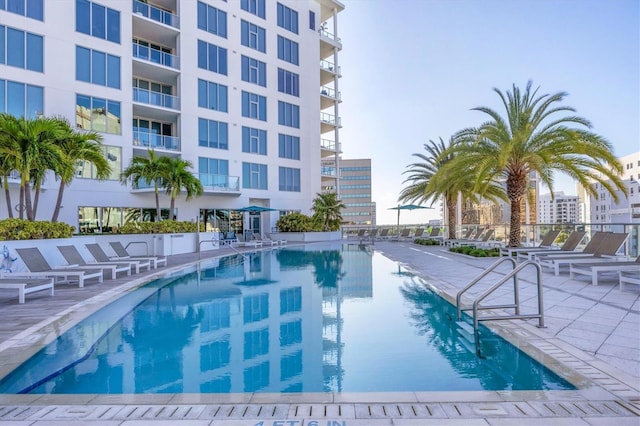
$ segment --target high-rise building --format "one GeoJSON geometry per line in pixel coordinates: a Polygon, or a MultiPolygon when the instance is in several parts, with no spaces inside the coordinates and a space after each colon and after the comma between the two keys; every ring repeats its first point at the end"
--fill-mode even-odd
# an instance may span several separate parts
{"type": "MultiPolygon", "coordinates": [[[[41,116],[64,116],[76,128],[97,131],[103,137],[104,154],[113,170],[105,181],[97,181],[95,168],[90,162],[78,163],[74,179],[65,192],[59,219],[87,232],[110,232],[132,218],[151,218],[156,215],[152,185],[142,185],[136,189],[120,184],[120,174],[135,156],[145,157],[152,148],[158,155],[180,157],[193,163],[192,171],[204,186],[204,195],[186,202],[183,193],[176,202],[177,220],[202,220],[212,229],[240,231],[275,225],[279,213],[294,211],[309,213],[314,196],[325,186],[337,187],[337,171],[324,171],[323,162],[331,158],[337,164],[339,151],[339,54],[341,47],[336,16],[345,7],[337,0],[149,0],[57,0],[0,1],[0,111],[30,118],[41,116]],[[241,214],[237,209],[254,204],[275,209],[259,218],[241,214]]],[[[58,191],[58,183],[50,173],[44,183],[36,219],[49,220],[58,191]]],[[[18,195],[19,183],[14,173],[10,186],[14,207],[19,213],[18,195]]],[[[163,216],[168,213],[169,197],[160,193],[163,216]]],[[[0,217],[7,217],[7,206],[1,203],[0,217]]]]}
{"type": "Polygon", "coordinates": [[[553,199],[550,193],[546,194],[542,194],[539,198],[538,219],[537,223],[544,224],[582,223],[580,212],[580,198],[576,195],[565,195],[563,191],[553,193],[553,199]]]}
{"type": "Polygon", "coordinates": [[[365,226],[376,226],[375,204],[372,200],[372,180],[371,159],[348,159],[340,158],[339,189],[339,193],[341,201],[346,207],[342,212],[343,224],[348,228],[351,226],[358,228],[365,226]]]}

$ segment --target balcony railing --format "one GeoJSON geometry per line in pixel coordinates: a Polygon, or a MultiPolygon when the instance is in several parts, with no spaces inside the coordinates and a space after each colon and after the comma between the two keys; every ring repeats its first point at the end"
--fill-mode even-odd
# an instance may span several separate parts
{"type": "Polygon", "coordinates": [[[180,151],[180,140],[178,137],[156,134],[144,131],[134,130],[133,133],[133,146],[140,146],[152,148],[156,148],[174,151],[180,151]]]}
{"type": "Polygon", "coordinates": [[[133,0],[133,13],[139,15],[143,16],[152,20],[175,28],[179,28],[179,17],[171,12],[165,11],[159,8],[137,0],[133,0]]]}
{"type": "Polygon", "coordinates": [[[337,120],[334,115],[323,112],[321,112],[320,115],[320,119],[322,122],[330,124],[335,126],[339,126],[340,124],[340,119],[338,116],[337,120]]]}
{"type": "Polygon", "coordinates": [[[329,150],[333,150],[335,151],[337,147],[338,146],[335,141],[330,140],[326,139],[320,139],[321,148],[329,150]]]}
{"type": "Polygon", "coordinates": [[[201,183],[205,190],[210,189],[221,191],[240,191],[239,182],[240,182],[239,177],[235,176],[222,175],[218,174],[199,173],[198,176],[201,183]]]}
{"type": "Polygon", "coordinates": [[[179,98],[175,96],[133,87],[133,101],[150,105],[153,105],[166,108],[175,109],[175,110],[179,109],[179,98]]]}
{"type": "Polygon", "coordinates": [[[322,86],[321,85],[320,90],[321,95],[327,96],[332,98],[335,99],[340,100],[341,96],[340,97],[340,92],[336,92],[336,90],[332,88],[326,86],[322,86]]]}
{"type": "Polygon", "coordinates": [[[337,176],[337,169],[334,167],[321,167],[321,175],[326,176],[337,176]]]}
{"type": "Polygon", "coordinates": [[[321,36],[334,40],[339,43],[341,43],[341,39],[340,38],[335,36],[334,34],[329,32],[324,28],[320,28],[318,31],[321,36]]]}
{"type": "Polygon", "coordinates": [[[320,63],[320,67],[323,69],[336,74],[340,74],[340,67],[336,68],[334,64],[326,60],[321,60],[320,63]]]}
{"type": "Polygon", "coordinates": [[[132,45],[133,47],[133,57],[172,68],[179,69],[179,58],[176,56],[158,49],[142,45],[133,41],[132,45]]]}

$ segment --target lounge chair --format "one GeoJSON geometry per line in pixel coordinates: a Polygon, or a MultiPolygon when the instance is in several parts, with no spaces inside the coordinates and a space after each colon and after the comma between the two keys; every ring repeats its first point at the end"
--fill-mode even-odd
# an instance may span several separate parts
{"type": "Polygon", "coordinates": [[[53,269],[41,253],[38,248],[18,248],[16,250],[29,272],[13,272],[12,276],[33,277],[47,277],[60,278],[68,281],[72,279],[76,279],[80,288],[84,287],[85,280],[97,278],[99,283],[103,283],[103,272],[87,268],[67,267],[63,266],[54,268],[53,269]]]}
{"type": "Polygon", "coordinates": [[[150,260],[152,268],[156,269],[160,264],[167,265],[167,258],[164,256],[149,256],[133,255],[129,254],[124,246],[118,241],[114,242],[109,243],[119,259],[145,260],[150,260]]]}
{"type": "Polygon", "coordinates": [[[484,228],[477,228],[474,232],[474,228],[468,228],[465,234],[460,238],[453,239],[449,239],[445,241],[445,245],[449,246],[453,246],[461,242],[465,242],[471,240],[475,240],[484,230],[484,228]]]}
{"type": "Polygon", "coordinates": [[[590,276],[592,285],[598,285],[598,278],[599,274],[612,273],[619,273],[625,271],[633,271],[640,272],[640,255],[633,261],[616,261],[588,263],[579,263],[570,265],[570,278],[573,279],[577,275],[585,275],[590,276]]]}
{"type": "Polygon", "coordinates": [[[432,227],[431,231],[427,237],[429,239],[441,241],[439,242],[442,243],[444,239],[444,235],[441,235],[442,229],[442,227],[439,227],[435,226],[437,227],[432,227]]]}
{"type": "Polygon", "coordinates": [[[375,238],[378,240],[385,240],[391,238],[390,234],[389,236],[390,228],[385,228],[381,230],[379,235],[375,238]]]}
{"type": "Polygon", "coordinates": [[[230,231],[231,232],[227,232],[223,233],[223,238],[219,241],[224,245],[228,245],[233,246],[233,244],[235,244],[239,242],[239,241],[235,233],[230,231]]]}
{"type": "Polygon", "coordinates": [[[619,282],[620,290],[623,291],[626,289],[626,285],[629,284],[636,285],[640,286],[640,272],[636,271],[619,271],[619,282]]]}
{"type": "Polygon", "coordinates": [[[543,267],[553,268],[554,272],[557,277],[560,273],[560,268],[563,266],[581,263],[604,262],[610,262],[614,261],[616,254],[628,236],[628,233],[595,233],[592,239],[599,239],[595,249],[592,253],[575,253],[564,256],[550,255],[540,258],[537,262],[543,267]],[[597,234],[605,234],[600,236],[597,234]]]}
{"type": "Polygon", "coordinates": [[[263,234],[263,237],[267,237],[265,238],[272,241],[276,241],[278,245],[283,245],[287,244],[287,240],[285,239],[275,239],[269,234],[263,234]]]}
{"type": "Polygon", "coordinates": [[[77,265],[80,267],[88,269],[100,269],[104,272],[109,271],[111,275],[111,279],[115,279],[118,272],[125,272],[129,277],[131,274],[131,265],[128,263],[103,262],[93,263],[87,263],[78,250],[74,245],[68,245],[66,246],[57,246],[58,249],[67,262],[71,265],[77,265]]]}
{"type": "Polygon", "coordinates": [[[359,229],[357,233],[355,235],[353,234],[347,236],[347,239],[360,239],[364,238],[367,230],[363,228],[361,229],[359,229]]]}
{"type": "Polygon", "coordinates": [[[414,240],[416,240],[415,239],[423,237],[424,233],[424,228],[417,228],[413,236],[409,237],[414,240]]]}
{"type": "Polygon", "coordinates": [[[485,230],[481,228],[475,233],[475,238],[471,238],[464,240],[457,240],[453,245],[462,246],[476,246],[489,240],[493,236],[494,230],[490,229],[485,230]]]}
{"type": "Polygon", "coordinates": [[[518,260],[532,260],[536,254],[542,255],[547,254],[559,254],[573,252],[583,239],[586,233],[583,231],[573,231],[559,249],[552,249],[538,248],[536,247],[520,251],[516,251],[516,256],[518,260]]]}
{"type": "Polygon", "coordinates": [[[97,262],[102,262],[106,263],[110,262],[127,263],[130,265],[130,268],[134,268],[135,273],[139,273],[141,268],[145,267],[150,271],[150,261],[142,259],[112,259],[107,255],[99,244],[94,243],[92,244],[85,244],[85,246],[97,262]]]}
{"type": "Polygon", "coordinates": [[[404,228],[399,235],[398,235],[391,237],[391,240],[395,240],[398,241],[407,239],[410,235],[410,229],[408,228],[404,228]]]}
{"type": "MultiPolygon", "coordinates": [[[[14,277],[14,279],[4,274],[4,278],[0,278],[0,290],[5,289],[18,289],[19,304],[25,304],[25,295],[28,294],[39,291],[50,290],[52,297],[54,294],[54,278],[32,278],[34,279],[14,277]]],[[[14,275],[11,272],[10,275],[14,275]]]]}
{"type": "Polygon", "coordinates": [[[561,231],[557,230],[549,230],[545,235],[538,246],[534,247],[504,247],[500,249],[500,256],[512,256],[520,252],[525,252],[536,251],[534,249],[539,248],[545,250],[551,249],[553,243],[561,231]]]}

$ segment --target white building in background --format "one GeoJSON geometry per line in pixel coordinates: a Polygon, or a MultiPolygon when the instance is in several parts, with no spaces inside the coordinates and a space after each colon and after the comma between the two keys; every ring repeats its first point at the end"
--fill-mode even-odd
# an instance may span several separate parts
{"type": "Polygon", "coordinates": [[[579,223],[583,222],[582,221],[580,206],[580,198],[576,195],[565,195],[562,191],[553,193],[553,199],[550,193],[540,195],[539,199],[538,214],[538,223],[543,224],[579,223]]]}
{"type": "Polygon", "coordinates": [[[640,224],[640,191],[639,187],[640,177],[640,151],[632,154],[618,158],[623,166],[623,173],[622,178],[625,184],[625,191],[615,191],[619,201],[616,203],[611,193],[605,189],[603,185],[598,183],[594,183],[595,188],[598,193],[598,199],[592,196],[587,195],[583,188],[579,188],[579,194],[584,201],[584,208],[586,221],[591,223],[640,224]]]}
{"type": "Polygon", "coordinates": [[[372,226],[376,226],[376,206],[372,199],[372,176],[371,159],[348,159],[340,158],[339,189],[340,198],[345,207],[342,212],[343,224],[347,227],[351,226],[355,227],[372,226]]]}
{"type": "MultiPolygon", "coordinates": [[[[204,220],[210,228],[240,231],[246,228],[273,227],[279,212],[298,211],[309,213],[313,198],[324,187],[337,187],[337,173],[322,173],[323,160],[338,158],[340,118],[338,114],[341,40],[338,36],[337,14],[345,7],[337,0],[186,0],[98,0],[15,0],[0,3],[0,111],[19,116],[64,116],[77,128],[96,130],[102,135],[105,155],[114,170],[107,181],[97,181],[91,163],[78,164],[75,181],[66,189],[59,219],[88,232],[110,232],[131,217],[156,215],[153,192],[150,188],[134,189],[120,184],[118,177],[134,156],[145,156],[150,147],[159,155],[180,157],[190,161],[205,190],[204,196],[185,202],[182,196],[177,202],[177,220],[204,220]],[[255,204],[277,210],[254,218],[244,216],[235,209],[255,204]]],[[[50,175],[43,187],[37,219],[49,220],[57,194],[58,183],[50,175]]],[[[13,178],[10,185],[13,204],[17,204],[19,181],[13,178]]],[[[8,216],[6,203],[0,203],[0,219],[8,216]]],[[[162,194],[161,205],[168,214],[169,198],[162,194]]]]}

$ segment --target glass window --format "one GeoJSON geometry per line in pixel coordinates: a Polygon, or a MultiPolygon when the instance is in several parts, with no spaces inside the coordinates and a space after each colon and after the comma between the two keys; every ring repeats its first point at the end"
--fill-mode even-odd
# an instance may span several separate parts
{"type": "Polygon", "coordinates": [[[106,8],[101,5],[96,3],[92,3],[91,12],[91,35],[98,38],[106,39],[106,8]]]}
{"type": "Polygon", "coordinates": [[[77,95],[76,108],[76,126],[83,129],[115,134],[121,134],[121,108],[119,102],[85,95],[77,95]]]}
{"type": "Polygon", "coordinates": [[[278,69],[278,91],[284,93],[299,97],[299,75],[295,73],[279,68],[278,69]]]}
{"type": "Polygon", "coordinates": [[[229,173],[228,164],[228,160],[217,159],[213,158],[199,157],[198,162],[198,166],[199,178],[203,186],[213,187],[214,186],[228,186],[228,177],[229,173]]]}
{"type": "Polygon", "coordinates": [[[91,27],[90,23],[91,11],[91,3],[87,0],[76,0],[76,31],[86,34],[91,34],[91,27]]]}
{"type": "Polygon", "coordinates": [[[20,68],[25,68],[25,32],[8,27],[6,28],[7,33],[6,37],[7,45],[12,47],[7,50],[7,65],[8,65],[20,68]]]}
{"type": "Polygon", "coordinates": [[[302,309],[302,287],[295,287],[293,288],[285,289],[280,291],[280,314],[283,315],[290,312],[300,312],[302,309]]]}
{"type": "Polygon", "coordinates": [[[254,331],[249,331],[244,333],[244,359],[247,360],[268,353],[269,349],[269,336],[268,327],[263,329],[254,331]]]}
{"type": "Polygon", "coordinates": [[[242,162],[243,174],[243,188],[261,189],[266,190],[268,189],[267,180],[267,165],[261,164],[242,162]]]}
{"type": "Polygon", "coordinates": [[[266,97],[262,96],[253,93],[242,91],[242,116],[245,117],[257,119],[263,121],[267,121],[266,110],[266,97]]]}
{"type": "Polygon", "coordinates": [[[279,35],[277,39],[278,51],[278,58],[287,62],[297,65],[299,64],[298,51],[298,43],[295,42],[279,35]]]}
{"type": "MultiPolygon", "coordinates": [[[[115,146],[102,146],[103,151],[108,163],[111,168],[111,172],[107,179],[108,180],[119,180],[122,169],[122,148],[115,146]]],[[[97,179],[97,171],[93,163],[86,161],[79,161],[76,166],[76,172],[75,176],[78,178],[97,179]]]]}
{"type": "Polygon", "coordinates": [[[288,103],[282,101],[278,101],[278,124],[290,127],[298,128],[300,127],[299,112],[299,106],[288,103]]]}
{"type": "Polygon", "coordinates": [[[283,347],[302,342],[302,320],[298,319],[291,322],[282,323],[280,326],[280,346],[283,347]]]}
{"type": "Polygon", "coordinates": [[[201,118],[200,117],[198,122],[199,136],[199,146],[221,149],[228,149],[228,124],[223,122],[201,118]]]}
{"type": "Polygon", "coordinates": [[[298,13],[294,10],[279,3],[277,3],[277,25],[298,35],[298,13]]]}
{"type": "Polygon", "coordinates": [[[89,49],[78,46],[76,46],[76,80],[80,81],[91,82],[91,50],[89,49]]]}
{"type": "Polygon", "coordinates": [[[243,55],[241,57],[241,76],[242,80],[248,82],[256,84],[266,88],[266,63],[257,60],[243,55]]]}
{"type": "Polygon", "coordinates": [[[300,138],[292,135],[279,134],[279,157],[284,158],[298,160],[300,159],[300,138]]]}
{"type": "Polygon", "coordinates": [[[265,29],[247,21],[241,19],[241,44],[264,53],[266,52],[266,33],[265,29]]]}
{"type": "Polygon", "coordinates": [[[315,16],[315,12],[311,11],[309,11],[309,27],[310,29],[315,31],[316,29],[315,16]]]}
{"type": "Polygon", "coordinates": [[[42,114],[44,101],[43,102],[44,91],[42,87],[30,85],[18,82],[0,80],[0,112],[5,112],[18,117],[34,118],[42,114]]]}
{"type": "Polygon", "coordinates": [[[242,151],[248,153],[253,153],[263,155],[267,155],[267,132],[264,130],[246,127],[244,125],[242,128],[242,151]]]}
{"type": "Polygon", "coordinates": [[[43,52],[43,37],[39,35],[34,34],[10,27],[0,26],[0,64],[5,64],[11,66],[39,72],[43,72],[44,55],[43,52]]]}
{"type": "Polygon", "coordinates": [[[225,38],[227,37],[227,14],[223,11],[199,1],[197,10],[198,16],[198,28],[219,36],[225,38]]]}
{"type": "Polygon", "coordinates": [[[120,12],[118,11],[87,0],[76,0],[76,31],[116,43],[120,44],[120,12]]]}
{"type": "Polygon", "coordinates": [[[106,55],[105,53],[93,50],[92,53],[92,61],[91,65],[92,75],[92,80],[95,84],[102,85],[106,85],[106,55]]]}
{"type": "Polygon", "coordinates": [[[106,53],[78,46],[76,46],[76,80],[83,81],[95,84],[120,89],[120,58],[116,56],[106,54],[106,53]]]}
{"type": "Polygon", "coordinates": [[[212,82],[199,79],[198,82],[198,106],[223,112],[227,112],[228,105],[227,103],[228,91],[226,86],[212,82]]]}
{"type": "Polygon", "coordinates": [[[23,0],[7,0],[6,3],[6,9],[7,11],[21,15],[25,16],[25,1],[23,0]]]}
{"type": "Polygon", "coordinates": [[[260,17],[261,18],[266,19],[265,8],[265,0],[241,0],[241,9],[260,17]]]}
{"type": "Polygon", "coordinates": [[[227,75],[227,49],[219,47],[215,45],[198,40],[198,67],[214,72],[227,75]]]}
{"type": "Polygon", "coordinates": [[[29,33],[26,33],[26,68],[33,71],[43,72],[43,62],[44,58],[43,51],[43,37],[41,36],[29,33]]]}
{"type": "Polygon", "coordinates": [[[279,167],[279,191],[300,192],[300,169],[295,168],[279,167]]]}
{"type": "Polygon", "coordinates": [[[6,59],[5,54],[5,39],[6,29],[4,26],[0,25],[0,64],[5,64],[6,59]]]}
{"type": "Polygon", "coordinates": [[[6,11],[38,20],[43,21],[43,0],[0,0],[0,10],[6,10],[6,11]]]}
{"type": "Polygon", "coordinates": [[[120,89],[120,58],[117,56],[107,55],[107,86],[110,87],[120,89]]]}

